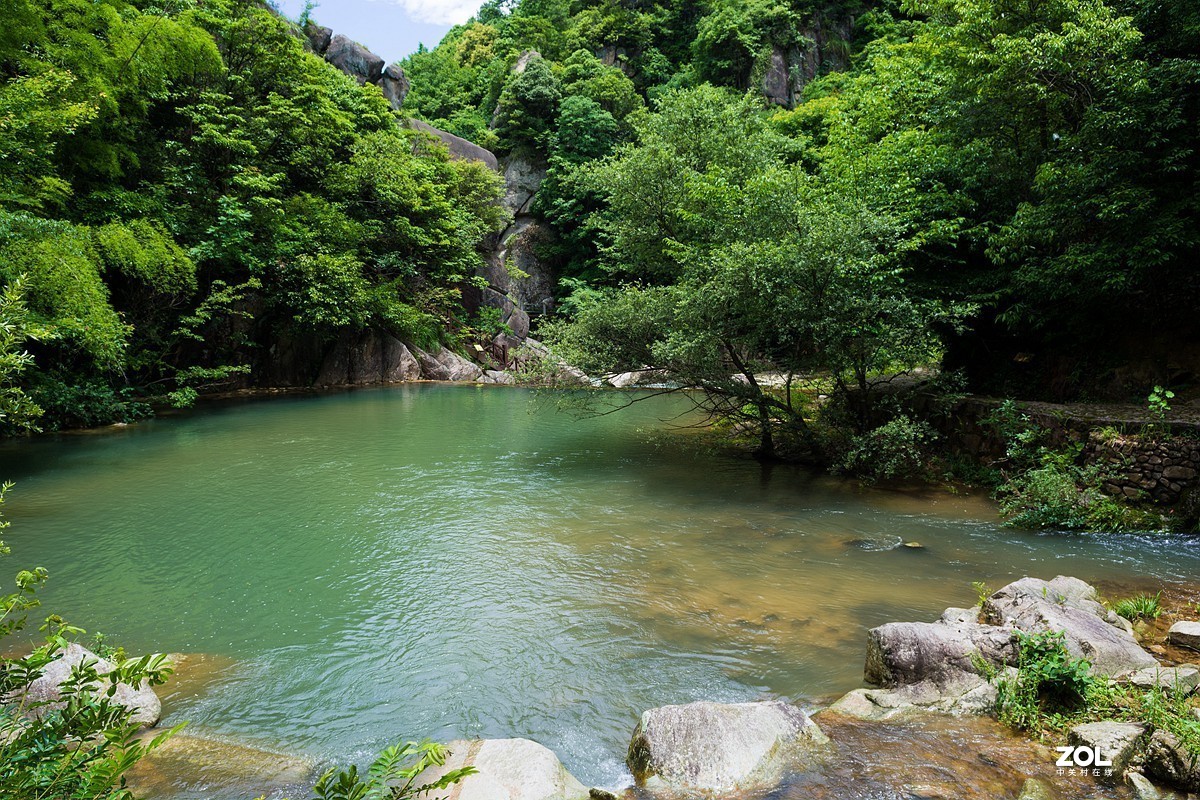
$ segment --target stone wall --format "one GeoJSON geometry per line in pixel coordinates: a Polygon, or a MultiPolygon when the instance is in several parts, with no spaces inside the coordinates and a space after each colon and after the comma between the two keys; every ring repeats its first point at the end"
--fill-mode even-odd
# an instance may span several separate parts
{"type": "MultiPolygon", "coordinates": [[[[1082,444],[1082,463],[1104,466],[1112,477],[1103,487],[1107,493],[1135,499],[1145,498],[1164,506],[1193,503],[1189,496],[1200,484],[1200,421],[1175,417],[1161,422],[1151,417],[1143,407],[1118,405],[1027,403],[1016,404],[1029,421],[1047,431],[1050,442],[1058,446],[1082,444]]],[[[935,427],[951,451],[991,466],[1004,457],[1006,445],[995,424],[989,421],[1003,403],[1000,399],[972,396],[951,399],[918,392],[904,400],[910,412],[935,427]]]]}

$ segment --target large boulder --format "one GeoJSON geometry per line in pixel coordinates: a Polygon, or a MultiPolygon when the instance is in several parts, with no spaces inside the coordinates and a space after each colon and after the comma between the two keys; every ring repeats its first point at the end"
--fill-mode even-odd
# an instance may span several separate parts
{"type": "Polygon", "coordinates": [[[832,747],[829,739],[801,709],[782,701],[733,704],[702,702],[656,708],[644,713],[630,743],[627,763],[639,785],[693,791],[732,791],[770,787],[777,783],[787,770],[803,770],[824,759],[832,747]]]}
{"type": "Polygon", "coordinates": [[[432,353],[413,347],[413,352],[420,364],[423,377],[428,380],[458,382],[469,382],[479,380],[483,375],[483,370],[478,365],[442,347],[432,353]]]}
{"type": "Polygon", "coordinates": [[[1106,759],[1112,762],[1113,778],[1118,779],[1125,773],[1132,761],[1139,753],[1147,730],[1146,726],[1138,723],[1128,723],[1104,721],[1077,725],[1069,731],[1068,744],[1092,748],[1106,759]]]}
{"type": "Polygon", "coordinates": [[[962,713],[984,713],[990,710],[985,673],[1013,668],[1018,660],[1018,633],[1063,632],[1065,644],[1072,655],[1088,659],[1094,674],[1115,677],[1158,666],[1154,658],[1141,648],[1122,621],[1097,601],[1093,588],[1074,578],[1059,577],[1049,582],[1027,577],[1010,584],[986,599],[980,609],[949,609],[934,623],[891,622],[868,631],[865,679],[882,690],[858,690],[835,704],[834,711],[870,719],[885,718],[915,708],[962,713]]]}
{"type": "Polygon", "coordinates": [[[381,91],[394,110],[400,110],[410,89],[410,82],[400,64],[393,63],[384,68],[379,84],[381,91]]]}
{"type": "Polygon", "coordinates": [[[1095,675],[1116,676],[1158,664],[1156,659],[1140,647],[1123,619],[1100,603],[1095,589],[1083,581],[1071,577],[1059,576],[1048,582],[1034,578],[1024,578],[1006,586],[984,601],[980,617],[986,622],[998,626],[1010,626],[1025,633],[1063,632],[1067,649],[1073,657],[1088,659],[1095,675]]]}
{"type": "Polygon", "coordinates": [[[304,29],[310,49],[317,55],[324,55],[328,48],[331,42],[333,34],[330,28],[310,23],[304,29]]]}
{"type": "Polygon", "coordinates": [[[1172,694],[1188,695],[1195,691],[1200,685],[1200,669],[1191,665],[1181,665],[1176,667],[1163,667],[1157,666],[1144,668],[1123,676],[1116,682],[1136,686],[1143,689],[1158,688],[1172,694]]]}
{"type": "Polygon", "coordinates": [[[515,216],[529,213],[532,202],[547,174],[546,164],[521,154],[514,154],[505,162],[504,173],[506,193],[503,202],[506,209],[515,216]]]}
{"type": "Polygon", "coordinates": [[[313,385],[318,386],[374,385],[419,380],[422,375],[421,365],[411,351],[399,340],[387,334],[372,330],[360,332],[346,331],[331,345],[326,353],[313,385]]]}
{"type": "MultiPolygon", "coordinates": [[[[70,679],[76,668],[86,663],[94,665],[97,674],[102,677],[113,671],[116,665],[76,643],[72,643],[56,658],[43,668],[39,677],[31,683],[21,692],[24,702],[33,714],[41,714],[63,707],[61,688],[63,683],[70,679]]],[[[124,683],[117,683],[110,701],[131,711],[131,721],[142,727],[154,726],[161,716],[161,702],[147,681],[143,681],[140,685],[134,686],[124,683]]],[[[113,684],[102,678],[92,686],[94,692],[107,691],[113,684]]]]}
{"type": "Polygon", "coordinates": [[[1200,622],[1192,621],[1180,621],[1173,624],[1168,631],[1168,641],[1174,645],[1200,651],[1200,622]]]}
{"type": "Polygon", "coordinates": [[[323,55],[326,61],[357,80],[360,84],[369,83],[378,83],[382,77],[385,61],[365,47],[353,41],[343,34],[333,35],[323,55]]]}
{"type": "Polygon", "coordinates": [[[1144,769],[1149,776],[1176,787],[1191,792],[1200,792],[1200,757],[1190,751],[1170,732],[1161,729],[1154,732],[1146,748],[1144,769]]]}
{"type": "Polygon", "coordinates": [[[454,787],[451,795],[459,800],[587,800],[590,791],[569,773],[550,749],[528,739],[493,740],[455,741],[448,745],[450,755],[443,766],[430,768],[415,779],[414,785],[423,785],[434,782],[449,771],[470,766],[476,767],[477,773],[467,777],[454,787]]]}
{"type": "Polygon", "coordinates": [[[411,128],[428,134],[440,140],[447,148],[451,156],[464,160],[472,160],[482,162],[494,171],[499,171],[499,162],[496,156],[488,150],[474,143],[450,133],[441,130],[419,120],[411,119],[407,122],[411,128]]]}

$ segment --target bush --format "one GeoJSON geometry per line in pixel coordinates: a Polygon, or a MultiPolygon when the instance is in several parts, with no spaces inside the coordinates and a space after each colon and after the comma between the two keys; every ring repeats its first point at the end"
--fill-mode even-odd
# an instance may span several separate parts
{"type": "Polygon", "coordinates": [[[852,437],[847,449],[837,463],[838,470],[857,475],[867,481],[887,480],[920,477],[926,473],[930,454],[930,447],[938,438],[936,433],[927,423],[913,420],[905,415],[899,415],[888,422],[864,434],[852,437]]]}
{"type": "Polygon", "coordinates": [[[438,780],[425,784],[416,784],[417,779],[427,768],[444,765],[449,752],[445,747],[427,740],[420,743],[412,742],[387,748],[368,769],[366,775],[360,775],[354,766],[342,771],[329,770],[319,779],[314,788],[314,797],[318,800],[408,800],[445,789],[477,771],[474,767],[466,767],[449,771],[438,780]]]}

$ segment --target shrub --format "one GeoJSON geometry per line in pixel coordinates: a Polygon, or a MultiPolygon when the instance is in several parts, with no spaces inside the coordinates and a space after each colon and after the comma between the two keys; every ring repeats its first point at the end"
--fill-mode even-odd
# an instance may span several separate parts
{"type": "Polygon", "coordinates": [[[319,779],[314,788],[314,797],[320,800],[409,800],[445,789],[477,771],[473,766],[448,771],[438,780],[423,784],[415,783],[420,775],[430,767],[444,765],[449,752],[444,746],[427,740],[420,743],[412,742],[387,748],[368,769],[366,775],[360,775],[356,767],[341,771],[330,770],[319,779]]]}
{"type": "Polygon", "coordinates": [[[836,466],[840,470],[854,474],[870,482],[924,476],[930,455],[930,447],[938,436],[927,423],[916,421],[905,415],[899,415],[886,423],[864,434],[852,437],[848,447],[836,466]]]}

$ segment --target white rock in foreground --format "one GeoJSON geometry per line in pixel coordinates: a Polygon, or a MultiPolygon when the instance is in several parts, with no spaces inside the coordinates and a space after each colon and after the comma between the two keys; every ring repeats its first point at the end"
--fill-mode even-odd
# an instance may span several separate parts
{"type": "Polygon", "coordinates": [[[1174,645],[1200,651],[1200,622],[1190,621],[1180,621],[1173,624],[1168,632],[1168,641],[1174,645]]]}
{"type": "MultiPolygon", "coordinates": [[[[61,685],[70,678],[75,668],[85,662],[94,663],[95,670],[102,677],[116,668],[114,664],[76,643],[71,643],[61,654],[42,669],[40,677],[31,683],[24,691],[24,701],[35,706],[30,709],[32,713],[39,714],[61,707],[61,685]]],[[[118,682],[115,692],[109,700],[132,711],[131,720],[142,727],[153,726],[161,717],[161,702],[147,681],[143,681],[138,687],[118,682]]],[[[109,681],[102,680],[92,687],[98,691],[109,689],[109,681]]]]}
{"type": "Polygon", "coordinates": [[[423,785],[435,781],[447,772],[467,766],[473,766],[479,771],[463,780],[446,792],[458,800],[587,800],[590,791],[569,773],[550,749],[528,739],[490,739],[469,741],[457,740],[447,745],[450,755],[443,766],[431,768],[418,776],[413,785],[423,785]]]}
{"type": "Polygon", "coordinates": [[[802,710],[785,702],[768,702],[729,704],[702,702],[656,708],[644,713],[631,741],[627,763],[639,785],[689,790],[728,791],[771,787],[777,783],[786,771],[806,769],[822,759],[831,749],[830,740],[802,710]]]}

